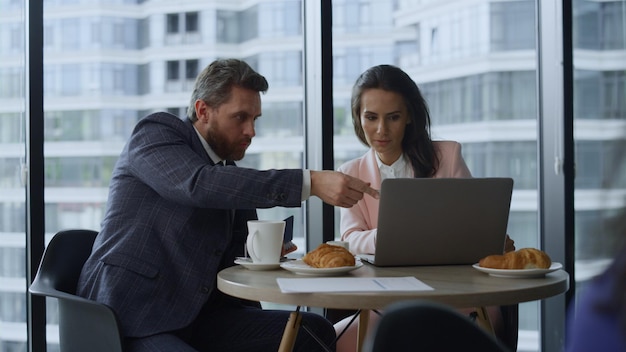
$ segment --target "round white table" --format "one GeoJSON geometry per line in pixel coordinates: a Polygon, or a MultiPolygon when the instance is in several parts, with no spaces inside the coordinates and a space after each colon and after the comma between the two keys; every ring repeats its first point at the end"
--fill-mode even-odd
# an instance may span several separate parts
{"type": "MultiPolygon", "coordinates": [[[[258,301],[264,301],[297,306],[366,310],[381,309],[396,301],[419,299],[431,300],[458,308],[495,306],[508,305],[548,298],[566,292],[569,288],[569,274],[563,270],[558,270],[537,278],[511,278],[495,277],[479,271],[468,265],[439,266],[391,267],[378,267],[365,263],[361,268],[347,273],[344,277],[401,277],[412,276],[435,289],[430,291],[388,292],[327,292],[305,293],[282,293],[277,283],[276,278],[300,278],[312,276],[296,274],[282,269],[263,271],[249,270],[241,266],[234,266],[221,271],[218,275],[217,287],[221,291],[231,296],[258,301]]],[[[293,322],[287,324],[280,351],[289,351],[293,344],[298,326],[298,311],[292,313],[293,322]]],[[[369,314],[361,313],[359,323],[359,340],[357,344],[361,348],[369,314]]]]}

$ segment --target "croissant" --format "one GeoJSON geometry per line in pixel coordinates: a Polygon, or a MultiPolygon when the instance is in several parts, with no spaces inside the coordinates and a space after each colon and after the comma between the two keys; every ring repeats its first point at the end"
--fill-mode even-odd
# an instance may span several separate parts
{"type": "Polygon", "coordinates": [[[346,266],[355,266],[355,259],[353,254],[343,247],[331,245],[323,243],[319,247],[305,255],[302,259],[308,265],[315,268],[332,268],[346,266]]]}
{"type": "Polygon", "coordinates": [[[548,269],[551,265],[551,259],[545,252],[534,248],[523,248],[516,251],[510,252],[503,255],[491,255],[481,259],[479,262],[479,266],[488,268],[501,269],[533,269],[537,268],[542,269],[548,269]]]}

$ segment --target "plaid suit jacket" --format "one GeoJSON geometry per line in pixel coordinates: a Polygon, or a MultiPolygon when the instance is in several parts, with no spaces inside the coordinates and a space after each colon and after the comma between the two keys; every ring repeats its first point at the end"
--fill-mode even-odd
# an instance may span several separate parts
{"type": "Polygon", "coordinates": [[[302,169],[262,171],[231,166],[215,167],[204,149],[190,120],[184,120],[167,113],[155,113],[139,121],[119,158],[112,175],[106,213],[90,257],[82,270],[77,289],[79,295],[107,304],[115,310],[119,317],[123,334],[127,336],[140,337],[182,328],[190,324],[204,305],[216,292],[216,275],[222,268],[232,265],[236,256],[241,256],[247,233],[247,220],[257,218],[256,209],[278,206],[296,207],[301,205],[302,169]]]}

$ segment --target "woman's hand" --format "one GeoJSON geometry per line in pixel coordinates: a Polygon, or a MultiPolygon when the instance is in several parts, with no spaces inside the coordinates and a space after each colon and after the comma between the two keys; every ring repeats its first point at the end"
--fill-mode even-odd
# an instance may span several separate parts
{"type": "Polygon", "coordinates": [[[507,253],[515,250],[516,249],[514,244],[515,242],[510,238],[508,234],[507,233],[506,237],[504,249],[504,252],[507,253]]]}

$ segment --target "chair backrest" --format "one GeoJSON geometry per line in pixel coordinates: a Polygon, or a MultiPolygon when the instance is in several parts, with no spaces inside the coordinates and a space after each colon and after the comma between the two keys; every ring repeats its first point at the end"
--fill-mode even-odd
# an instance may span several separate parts
{"type": "Polygon", "coordinates": [[[427,301],[405,301],[391,305],[383,310],[383,315],[374,329],[374,333],[369,336],[365,343],[364,351],[369,352],[400,351],[468,351],[497,352],[508,352],[507,348],[498,342],[496,338],[488,333],[465,316],[447,306],[427,301]]]}
{"type": "Polygon", "coordinates": [[[122,340],[116,315],[108,306],[75,295],[78,279],[83,266],[90,254],[97,232],[90,230],[66,230],[58,233],[53,237],[45,251],[37,273],[28,291],[35,295],[57,298],[59,310],[59,336],[61,352],[118,352],[122,352],[122,340]]]}
{"type": "Polygon", "coordinates": [[[90,254],[97,232],[89,230],[66,230],[58,233],[53,237],[45,251],[35,279],[31,287],[31,292],[36,294],[40,288],[44,295],[53,297],[60,292],[72,294],[75,294],[78,279],[83,266],[90,254]]]}

